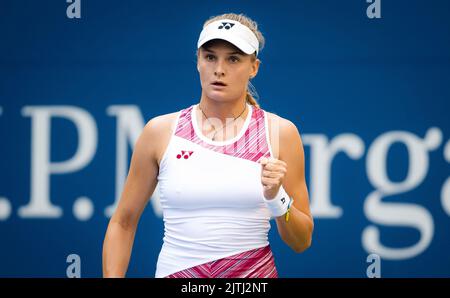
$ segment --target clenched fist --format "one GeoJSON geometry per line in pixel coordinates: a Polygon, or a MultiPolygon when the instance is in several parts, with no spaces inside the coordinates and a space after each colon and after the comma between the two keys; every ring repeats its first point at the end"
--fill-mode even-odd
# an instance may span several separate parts
{"type": "Polygon", "coordinates": [[[264,197],[267,199],[273,199],[277,194],[282,184],[284,178],[287,171],[287,165],[284,161],[273,158],[263,158],[259,161],[262,166],[261,177],[261,182],[263,186],[264,192],[264,197]]]}

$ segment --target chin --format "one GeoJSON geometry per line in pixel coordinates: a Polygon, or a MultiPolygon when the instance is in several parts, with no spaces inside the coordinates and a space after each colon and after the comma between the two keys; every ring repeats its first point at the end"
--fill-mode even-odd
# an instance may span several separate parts
{"type": "Polygon", "coordinates": [[[219,102],[227,102],[231,100],[229,97],[222,93],[223,94],[219,94],[222,92],[210,92],[212,93],[208,94],[208,98],[210,98],[212,100],[219,102]]]}

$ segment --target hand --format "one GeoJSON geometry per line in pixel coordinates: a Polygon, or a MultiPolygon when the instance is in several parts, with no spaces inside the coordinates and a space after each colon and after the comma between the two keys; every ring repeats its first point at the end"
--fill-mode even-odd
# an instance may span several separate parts
{"type": "Polygon", "coordinates": [[[287,165],[284,161],[273,158],[263,158],[259,161],[262,166],[261,177],[261,182],[263,186],[264,192],[264,197],[267,199],[273,199],[277,194],[282,184],[284,178],[287,171],[287,165]]]}

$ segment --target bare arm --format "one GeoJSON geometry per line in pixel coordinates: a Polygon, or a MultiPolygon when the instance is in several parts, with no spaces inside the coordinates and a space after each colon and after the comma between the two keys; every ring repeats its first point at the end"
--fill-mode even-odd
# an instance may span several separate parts
{"type": "Polygon", "coordinates": [[[158,116],[148,122],[136,143],[131,160],[129,171],[120,200],[117,208],[109,223],[105,237],[103,247],[103,277],[125,277],[130,258],[136,230],[140,217],[150,197],[153,193],[157,184],[158,166],[156,155],[156,145],[161,127],[158,127],[158,116]]]}
{"type": "Polygon", "coordinates": [[[301,137],[295,124],[274,114],[269,113],[269,124],[271,140],[275,161],[272,161],[272,166],[263,166],[267,170],[278,171],[278,173],[271,173],[265,172],[265,175],[271,175],[275,174],[274,179],[265,178],[265,183],[272,184],[273,190],[278,190],[281,184],[291,198],[295,199],[291,207],[289,220],[287,223],[284,215],[276,218],[277,228],[280,236],[284,242],[296,252],[301,252],[307,249],[311,245],[313,229],[314,225],[309,206],[309,197],[305,179],[304,166],[304,151],[301,137]]]}
{"type": "Polygon", "coordinates": [[[285,119],[281,122],[280,129],[280,159],[286,162],[288,166],[288,170],[283,181],[283,186],[286,191],[294,200],[290,213],[290,218],[287,223],[284,216],[276,218],[277,227],[280,235],[284,242],[290,246],[295,252],[301,252],[307,249],[311,245],[313,229],[314,225],[309,206],[309,197],[305,179],[304,166],[304,150],[300,135],[295,125],[291,122],[285,119]]]}

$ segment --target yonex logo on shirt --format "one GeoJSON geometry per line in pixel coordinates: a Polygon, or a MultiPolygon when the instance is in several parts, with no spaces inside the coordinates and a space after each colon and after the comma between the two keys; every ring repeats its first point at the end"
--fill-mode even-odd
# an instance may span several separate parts
{"type": "Polygon", "coordinates": [[[181,159],[183,157],[184,159],[188,159],[193,153],[193,151],[187,151],[183,150],[182,149],[181,154],[177,154],[177,159],[181,159]]]}
{"type": "Polygon", "coordinates": [[[226,22],[222,22],[222,25],[219,26],[218,29],[222,29],[224,28],[228,30],[232,28],[235,24],[234,23],[226,22]]]}

